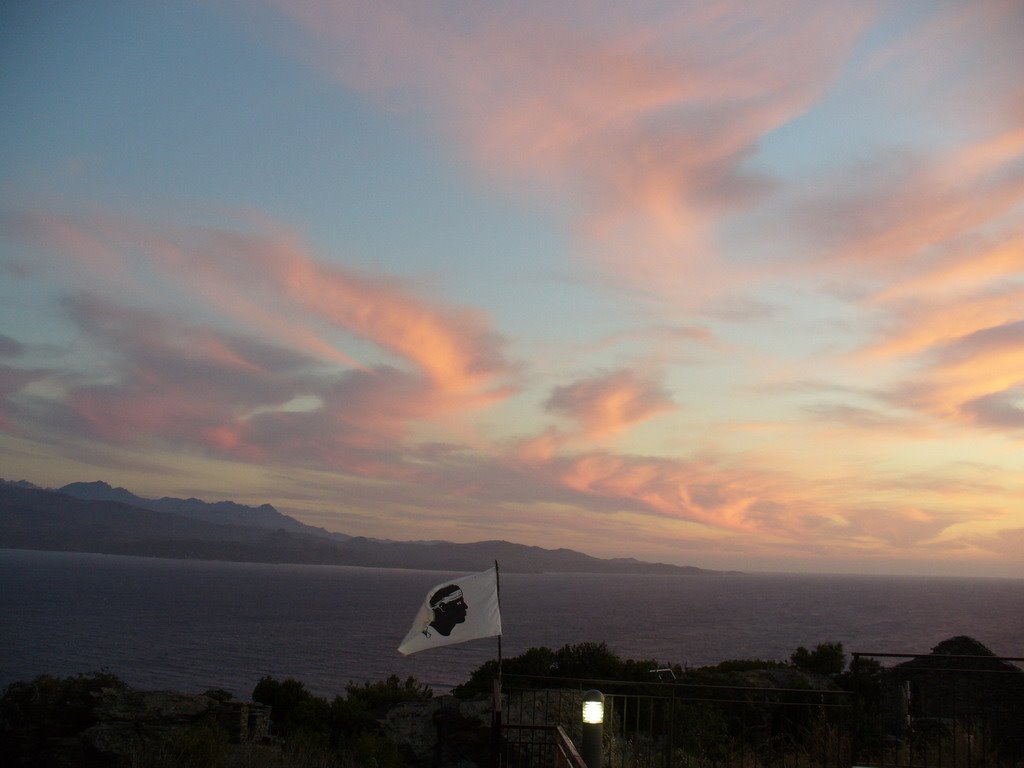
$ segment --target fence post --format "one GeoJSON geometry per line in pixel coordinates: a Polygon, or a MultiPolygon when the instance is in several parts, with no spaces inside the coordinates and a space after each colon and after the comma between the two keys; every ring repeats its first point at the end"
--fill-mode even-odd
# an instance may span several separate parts
{"type": "Polygon", "coordinates": [[[602,762],[602,752],[604,709],[604,696],[600,691],[592,689],[585,692],[583,696],[582,715],[582,736],[581,755],[588,768],[601,768],[602,762]]]}
{"type": "Polygon", "coordinates": [[[665,762],[665,768],[671,768],[674,764],[674,714],[675,686],[670,686],[669,693],[669,701],[667,726],[668,730],[667,741],[667,758],[665,762]]]}
{"type": "Polygon", "coordinates": [[[492,686],[493,703],[492,718],[492,768],[500,768],[501,763],[502,741],[501,731],[502,721],[502,693],[500,680],[495,676],[492,686]]]}

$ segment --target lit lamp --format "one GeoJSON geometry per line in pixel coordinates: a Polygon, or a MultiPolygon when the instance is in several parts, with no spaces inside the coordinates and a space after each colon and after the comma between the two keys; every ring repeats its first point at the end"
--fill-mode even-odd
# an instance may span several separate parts
{"type": "Polygon", "coordinates": [[[599,690],[589,690],[583,694],[582,715],[582,732],[581,755],[588,768],[601,768],[604,712],[604,696],[599,690]]]}

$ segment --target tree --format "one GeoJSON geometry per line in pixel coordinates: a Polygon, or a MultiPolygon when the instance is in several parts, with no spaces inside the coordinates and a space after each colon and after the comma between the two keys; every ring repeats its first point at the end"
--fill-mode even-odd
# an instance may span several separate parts
{"type": "MultiPolygon", "coordinates": [[[[566,678],[647,682],[657,682],[651,670],[667,666],[652,660],[635,660],[618,656],[603,642],[585,642],[577,644],[568,644],[555,651],[545,647],[533,647],[520,655],[503,661],[503,674],[511,676],[524,676],[540,678],[566,678]]],[[[497,675],[498,669],[496,660],[486,662],[471,673],[470,679],[453,690],[453,694],[461,698],[467,698],[492,691],[492,681],[497,675]]],[[[672,668],[678,675],[683,671],[677,665],[672,668]]]]}
{"type": "Polygon", "coordinates": [[[842,643],[822,643],[817,645],[814,651],[809,651],[803,646],[798,647],[790,657],[791,663],[799,669],[810,673],[829,676],[840,675],[843,671],[846,665],[842,643]]]}

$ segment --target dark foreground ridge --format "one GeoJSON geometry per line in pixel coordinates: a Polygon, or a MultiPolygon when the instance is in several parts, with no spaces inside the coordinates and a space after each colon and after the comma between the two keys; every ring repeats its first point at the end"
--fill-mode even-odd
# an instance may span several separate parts
{"type": "MultiPolygon", "coordinates": [[[[889,668],[859,655],[849,665],[841,643],[821,643],[814,650],[798,647],[787,661],[733,660],[695,670],[648,660],[621,659],[601,642],[533,649],[506,661],[501,748],[511,764],[550,766],[513,737],[519,728],[559,725],[577,739],[583,688],[599,687],[606,693],[605,751],[625,758],[614,765],[717,766],[724,768],[777,768],[782,765],[828,768],[850,764],[1003,767],[1018,767],[1024,741],[1018,725],[1024,710],[1024,671],[995,657],[978,641],[962,636],[945,641],[927,654],[889,668]]],[[[218,688],[197,694],[134,690],[108,671],[60,679],[47,676],[10,684],[0,697],[0,753],[10,766],[207,768],[332,767],[482,768],[492,765],[494,735],[490,692],[494,669],[489,661],[449,695],[439,696],[412,678],[349,685],[331,700],[313,694],[298,680],[263,677],[245,702],[218,688]]]]}
{"type": "Polygon", "coordinates": [[[470,543],[389,541],[350,536],[308,526],[269,506],[250,507],[230,502],[207,503],[196,499],[146,499],[102,482],[74,483],[57,490],[42,489],[24,481],[10,482],[0,480],[0,548],[71,551],[184,559],[271,563],[321,564],[470,572],[487,569],[496,559],[507,572],[558,572],[691,575],[722,573],[695,567],[645,562],[629,558],[601,559],[568,549],[548,549],[502,541],[487,541],[470,543]]]}

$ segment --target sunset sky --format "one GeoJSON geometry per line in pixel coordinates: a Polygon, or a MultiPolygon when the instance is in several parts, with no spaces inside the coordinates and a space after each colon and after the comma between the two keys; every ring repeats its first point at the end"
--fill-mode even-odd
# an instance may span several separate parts
{"type": "Polygon", "coordinates": [[[1019,0],[612,2],[349,2],[322,0],[122,2],[5,2],[0,23],[0,477],[51,487],[98,478],[141,494],[269,504],[305,522],[356,535],[401,539],[498,540],[721,569],[1024,576],[1024,5],[1019,0]]]}

